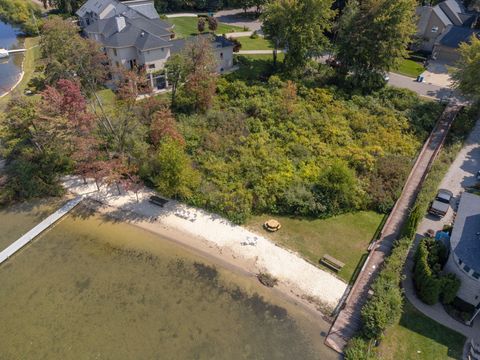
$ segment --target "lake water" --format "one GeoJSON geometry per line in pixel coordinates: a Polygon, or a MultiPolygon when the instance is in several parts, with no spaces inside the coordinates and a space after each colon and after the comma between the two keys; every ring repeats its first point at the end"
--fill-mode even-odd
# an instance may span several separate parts
{"type": "MultiPolygon", "coordinates": [[[[0,96],[9,90],[17,81],[21,73],[23,54],[16,54],[4,59],[0,59],[0,96]]],[[[10,49],[9,50],[22,47],[23,43],[19,37],[20,31],[13,26],[0,21],[0,48],[10,49]]]]}
{"type": "MultiPolygon", "coordinates": [[[[155,235],[130,225],[110,222],[99,216],[82,212],[74,216],[70,215],[0,266],[0,358],[7,359],[318,359],[327,360],[339,358],[322,344],[328,324],[299,306],[280,297],[274,290],[263,287],[254,279],[216,267],[209,261],[155,235]]],[[[11,235],[3,237],[3,245],[7,244],[6,237],[15,237],[29,228],[32,222],[49,209],[46,203],[19,206],[0,212],[0,231],[11,235]]]]}

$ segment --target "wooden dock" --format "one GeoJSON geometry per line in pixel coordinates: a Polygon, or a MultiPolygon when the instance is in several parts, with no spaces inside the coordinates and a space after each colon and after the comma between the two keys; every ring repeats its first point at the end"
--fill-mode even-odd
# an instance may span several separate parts
{"type": "Polygon", "coordinates": [[[414,204],[420,188],[445,140],[451,125],[461,107],[456,105],[448,105],[423,147],[408,177],[401,194],[384,225],[379,239],[374,245],[364,265],[334,322],[331,327],[325,343],[337,352],[342,353],[347,343],[360,329],[362,324],[361,315],[361,310],[367,299],[370,288],[380,269],[386,257],[390,254],[394,240],[399,237],[402,226],[408,217],[410,210],[414,204]]]}
{"type": "Polygon", "coordinates": [[[40,234],[61,219],[80,203],[84,196],[79,196],[74,199],[69,201],[59,209],[45,219],[21,237],[5,249],[0,252],[0,264],[4,262],[40,234]]]}

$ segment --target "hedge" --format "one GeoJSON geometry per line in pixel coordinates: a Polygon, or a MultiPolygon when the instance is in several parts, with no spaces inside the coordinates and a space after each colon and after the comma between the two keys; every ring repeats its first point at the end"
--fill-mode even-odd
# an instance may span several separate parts
{"type": "Polygon", "coordinates": [[[453,301],[460,287],[461,283],[457,276],[453,274],[441,275],[440,271],[445,260],[443,245],[432,239],[423,239],[420,243],[415,254],[415,262],[413,275],[417,296],[424,302],[429,305],[434,305],[441,299],[443,303],[447,304],[453,301]]]}

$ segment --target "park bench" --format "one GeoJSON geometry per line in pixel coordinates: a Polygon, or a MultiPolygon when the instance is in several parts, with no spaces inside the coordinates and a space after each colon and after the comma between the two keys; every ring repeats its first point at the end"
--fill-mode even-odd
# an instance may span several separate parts
{"type": "Polygon", "coordinates": [[[162,207],[168,202],[168,200],[160,197],[158,196],[152,195],[154,196],[150,196],[149,201],[154,204],[159,206],[162,207]]]}
{"type": "Polygon", "coordinates": [[[332,269],[337,272],[341,270],[345,265],[345,264],[338,260],[327,254],[326,254],[320,259],[320,263],[332,269]]]}

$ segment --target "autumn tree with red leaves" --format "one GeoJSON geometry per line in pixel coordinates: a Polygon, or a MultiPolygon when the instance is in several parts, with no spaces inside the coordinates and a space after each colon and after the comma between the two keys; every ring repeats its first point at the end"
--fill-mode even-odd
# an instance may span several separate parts
{"type": "Polygon", "coordinates": [[[185,141],[182,135],[178,132],[176,121],[171,112],[169,108],[165,106],[157,111],[154,115],[152,122],[150,126],[150,138],[153,145],[157,147],[161,140],[168,137],[176,141],[182,145],[185,145],[185,141]]]}
{"type": "Polygon", "coordinates": [[[216,72],[217,64],[212,48],[211,39],[209,36],[201,37],[199,36],[187,44],[183,53],[186,64],[186,74],[185,95],[192,99],[196,111],[201,112],[206,112],[211,106],[213,102],[216,90],[217,74],[216,72]]]}

